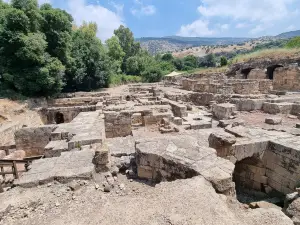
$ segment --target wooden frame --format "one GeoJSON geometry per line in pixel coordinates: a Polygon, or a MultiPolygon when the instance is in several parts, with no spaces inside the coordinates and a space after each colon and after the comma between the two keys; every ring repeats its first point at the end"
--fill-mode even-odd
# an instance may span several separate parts
{"type": "MultiPolygon", "coordinates": [[[[44,155],[38,155],[40,156],[28,157],[27,157],[22,160],[1,159],[0,160],[0,176],[1,174],[4,180],[5,178],[5,176],[9,174],[13,174],[15,179],[19,179],[19,172],[24,172],[28,171],[28,168],[32,161],[40,159],[44,157],[44,155]],[[24,164],[25,168],[26,171],[18,171],[17,166],[17,164],[24,164]],[[7,172],[4,171],[4,167],[11,167],[11,171],[7,171],[7,172]]],[[[1,182],[0,185],[0,193],[4,192],[1,182]]]]}

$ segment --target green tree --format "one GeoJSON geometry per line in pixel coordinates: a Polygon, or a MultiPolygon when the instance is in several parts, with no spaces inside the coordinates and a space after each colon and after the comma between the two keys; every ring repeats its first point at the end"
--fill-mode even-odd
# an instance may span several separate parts
{"type": "Polygon", "coordinates": [[[196,57],[192,55],[187,55],[189,56],[184,57],[183,61],[184,65],[184,70],[188,70],[193,69],[198,67],[198,62],[196,57]]]}
{"type": "Polygon", "coordinates": [[[100,40],[96,36],[97,29],[94,23],[90,23],[88,24],[84,24],[78,29],[74,31],[72,38],[71,58],[72,58],[71,62],[67,69],[66,79],[67,83],[66,90],[70,91],[90,91],[99,88],[108,86],[109,79],[111,72],[111,64],[109,59],[100,40]]]}
{"type": "Polygon", "coordinates": [[[121,68],[125,54],[120,44],[119,40],[117,36],[114,36],[112,37],[106,41],[106,43],[108,50],[108,56],[110,57],[113,70],[114,71],[117,73],[122,73],[121,68]]]}
{"type": "Polygon", "coordinates": [[[30,23],[29,27],[31,32],[36,32],[38,31],[40,27],[40,23],[42,19],[42,17],[39,11],[38,4],[37,0],[12,0],[11,3],[12,7],[13,7],[16,9],[22,10],[29,19],[30,23]]]}
{"type": "Polygon", "coordinates": [[[161,60],[166,61],[170,61],[174,60],[174,58],[172,54],[171,53],[167,53],[163,55],[161,59],[161,60]]]}
{"type": "Polygon", "coordinates": [[[153,65],[149,67],[144,71],[143,70],[142,77],[144,82],[151,82],[149,83],[157,82],[161,81],[161,80],[163,77],[163,73],[161,69],[158,65],[153,65]]]}
{"type": "Polygon", "coordinates": [[[175,58],[173,61],[173,63],[176,69],[180,71],[184,69],[184,64],[183,60],[179,58],[175,58]]]}
{"type": "Polygon", "coordinates": [[[226,66],[228,63],[228,61],[226,57],[224,56],[223,55],[220,59],[220,62],[221,66],[226,66]]]}
{"type": "Polygon", "coordinates": [[[72,23],[73,19],[70,15],[63,10],[59,9],[53,9],[50,4],[45,4],[41,6],[41,14],[43,18],[41,25],[41,30],[46,36],[47,43],[48,43],[47,47],[47,51],[51,56],[56,57],[65,64],[67,64],[69,59],[71,44],[72,23]]]}
{"type": "Polygon", "coordinates": [[[59,60],[50,56],[46,51],[47,44],[45,35],[39,32],[34,32],[38,26],[36,23],[36,17],[32,15],[28,16],[30,10],[39,10],[35,8],[36,6],[35,1],[12,1],[12,6],[16,6],[7,11],[2,25],[3,29],[0,29],[0,47],[1,45],[0,57],[1,69],[3,74],[2,78],[2,82],[6,85],[22,94],[29,96],[49,96],[60,92],[63,84],[62,81],[62,77],[64,73],[64,67],[59,60]]]}
{"type": "Polygon", "coordinates": [[[296,37],[295,37],[290,40],[286,45],[287,48],[300,48],[300,36],[296,37]]]}

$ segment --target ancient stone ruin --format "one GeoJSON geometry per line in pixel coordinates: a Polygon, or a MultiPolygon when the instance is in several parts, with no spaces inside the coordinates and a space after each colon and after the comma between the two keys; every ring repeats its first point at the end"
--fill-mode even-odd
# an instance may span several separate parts
{"type": "MultiPolygon", "coordinates": [[[[68,184],[71,190],[76,191],[85,182],[95,183],[95,188],[107,193],[118,193],[125,190],[124,184],[118,184],[117,177],[124,173],[130,182],[145,182],[161,193],[165,186],[177,193],[172,185],[183,184],[183,188],[195,187],[195,196],[205,196],[203,188],[212,196],[204,200],[219,198],[232,199],[249,211],[241,213],[241,218],[214,224],[258,224],[243,218],[244,213],[260,222],[280,221],[276,224],[299,224],[300,212],[298,192],[300,183],[300,131],[299,127],[300,111],[300,87],[300,68],[295,64],[284,65],[277,63],[264,67],[254,64],[235,66],[227,76],[220,74],[205,76],[177,77],[153,84],[139,84],[122,86],[118,92],[113,89],[99,92],[62,94],[59,98],[46,100],[39,99],[34,108],[44,125],[21,127],[15,129],[12,144],[0,146],[0,161],[1,173],[0,198],[18,189],[28,191],[40,187],[51,188],[56,185],[68,184]],[[104,182],[99,182],[98,178],[103,176],[104,182]],[[197,193],[197,184],[201,191],[197,193]]],[[[10,196],[6,198],[0,209],[0,220],[7,221],[8,215],[12,215],[10,196]]],[[[192,196],[185,195],[192,202],[192,196]]],[[[224,220],[217,216],[219,222],[224,220]]],[[[54,206],[59,207],[60,203],[54,206]]]]}

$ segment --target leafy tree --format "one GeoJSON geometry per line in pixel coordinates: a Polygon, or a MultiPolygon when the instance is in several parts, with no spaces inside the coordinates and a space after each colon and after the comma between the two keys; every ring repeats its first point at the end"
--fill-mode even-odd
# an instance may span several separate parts
{"type": "Polygon", "coordinates": [[[70,46],[71,40],[72,24],[73,18],[67,13],[63,10],[59,9],[53,9],[50,4],[45,4],[41,6],[41,14],[43,18],[41,28],[42,32],[46,35],[46,39],[48,44],[47,47],[47,51],[51,56],[56,57],[62,62],[66,65],[68,63],[71,45],[70,46]]]}
{"type": "Polygon", "coordinates": [[[166,74],[171,72],[175,70],[175,67],[173,63],[168,61],[161,61],[160,63],[159,61],[159,66],[163,72],[164,73],[166,74]]]}
{"type": "Polygon", "coordinates": [[[12,7],[13,7],[16,9],[22,10],[29,19],[30,23],[30,31],[32,32],[36,32],[38,31],[40,27],[40,23],[42,19],[42,18],[39,12],[38,4],[37,0],[12,0],[11,3],[12,7]]]}
{"type": "Polygon", "coordinates": [[[170,61],[174,60],[174,58],[172,54],[171,53],[167,53],[163,55],[161,59],[161,60],[166,61],[170,61]]]}
{"type": "Polygon", "coordinates": [[[105,52],[100,40],[96,36],[97,30],[95,24],[89,23],[91,24],[84,24],[78,29],[73,33],[72,40],[71,57],[72,59],[70,64],[67,69],[66,79],[67,83],[66,90],[79,91],[90,91],[102,87],[107,87],[111,70],[109,59],[105,52]]]}
{"type": "Polygon", "coordinates": [[[184,66],[184,64],[183,60],[179,58],[175,58],[173,61],[173,63],[176,69],[180,71],[183,70],[184,66]]]}
{"type": "Polygon", "coordinates": [[[62,76],[64,72],[64,68],[60,61],[50,56],[46,51],[47,44],[45,35],[39,32],[33,32],[38,26],[36,23],[36,17],[31,15],[27,16],[31,10],[37,10],[35,1],[12,1],[12,6],[16,7],[8,10],[2,24],[3,28],[0,31],[0,47],[1,45],[0,57],[1,69],[3,74],[2,79],[3,83],[22,94],[29,96],[47,96],[59,93],[63,85],[62,80],[62,76]]]}
{"type": "Polygon", "coordinates": [[[184,66],[184,70],[188,70],[193,69],[198,67],[198,62],[196,57],[192,55],[190,55],[186,56],[183,60],[184,66]]]}
{"type": "Polygon", "coordinates": [[[228,61],[226,57],[224,56],[223,55],[220,59],[220,62],[221,66],[226,66],[228,63],[228,61]]]}
{"type": "Polygon", "coordinates": [[[200,67],[215,67],[216,65],[216,59],[215,55],[211,53],[212,54],[209,54],[204,57],[199,59],[199,63],[198,63],[200,67]]]}
{"type": "Polygon", "coordinates": [[[161,80],[163,77],[163,73],[159,66],[157,65],[153,65],[149,67],[142,73],[142,75],[143,81],[152,83],[153,82],[157,82],[161,81],[161,80]]]}
{"type": "Polygon", "coordinates": [[[108,56],[110,57],[112,65],[113,71],[117,72],[115,73],[120,73],[122,72],[121,69],[122,64],[125,54],[120,44],[119,40],[117,36],[114,36],[112,37],[106,41],[106,43],[108,50],[108,56]]]}

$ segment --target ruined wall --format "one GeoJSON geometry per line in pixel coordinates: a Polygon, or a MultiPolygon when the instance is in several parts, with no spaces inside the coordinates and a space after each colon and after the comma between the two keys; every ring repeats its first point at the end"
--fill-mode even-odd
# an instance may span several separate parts
{"type": "Polygon", "coordinates": [[[228,103],[225,103],[221,104],[214,104],[212,107],[213,114],[215,118],[220,119],[218,120],[228,119],[232,116],[234,111],[236,110],[236,106],[233,104],[228,103]]]}
{"type": "Polygon", "coordinates": [[[284,67],[276,68],[274,72],[274,77],[273,81],[274,89],[277,90],[297,91],[300,91],[300,70],[298,66],[299,65],[291,65],[288,67],[284,67]]]}
{"type": "Polygon", "coordinates": [[[240,80],[229,80],[228,84],[232,85],[233,89],[233,92],[237,94],[258,94],[259,92],[259,85],[258,81],[240,80]]]}
{"type": "Polygon", "coordinates": [[[195,80],[187,79],[183,79],[182,82],[182,86],[184,90],[188,90],[190,91],[194,90],[195,86],[197,83],[197,81],[195,80]]]}
{"type": "Polygon", "coordinates": [[[265,70],[264,69],[254,68],[256,69],[252,69],[249,74],[248,73],[247,79],[267,79],[267,75],[265,70]]]}
{"type": "Polygon", "coordinates": [[[83,112],[96,111],[96,105],[93,105],[89,106],[82,106],[64,107],[44,108],[39,111],[40,116],[44,124],[55,124],[57,123],[56,118],[58,113],[63,115],[63,121],[64,123],[68,123],[72,121],[80,112],[83,112]]]}
{"type": "Polygon", "coordinates": [[[187,111],[187,107],[184,105],[177,103],[179,102],[169,101],[169,103],[172,108],[173,113],[175,117],[187,117],[188,115],[187,111]]]}
{"type": "Polygon", "coordinates": [[[48,125],[50,126],[43,126],[31,128],[24,128],[16,131],[15,133],[15,137],[16,149],[19,150],[24,150],[25,152],[27,157],[39,155],[43,155],[44,153],[44,147],[49,143],[51,139],[51,135],[52,131],[54,131],[57,126],[53,125],[48,125]]]}
{"type": "Polygon", "coordinates": [[[131,118],[132,112],[128,111],[123,111],[119,112],[104,112],[104,116],[105,130],[106,138],[123,137],[127,136],[132,135],[132,131],[131,118]]]}
{"type": "Polygon", "coordinates": [[[240,187],[248,189],[252,189],[260,191],[264,190],[266,185],[268,184],[268,178],[266,175],[266,168],[264,164],[258,158],[250,157],[252,158],[247,158],[241,161],[236,163],[234,172],[233,177],[234,182],[236,183],[236,187],[238,188],[240,187]]]}

